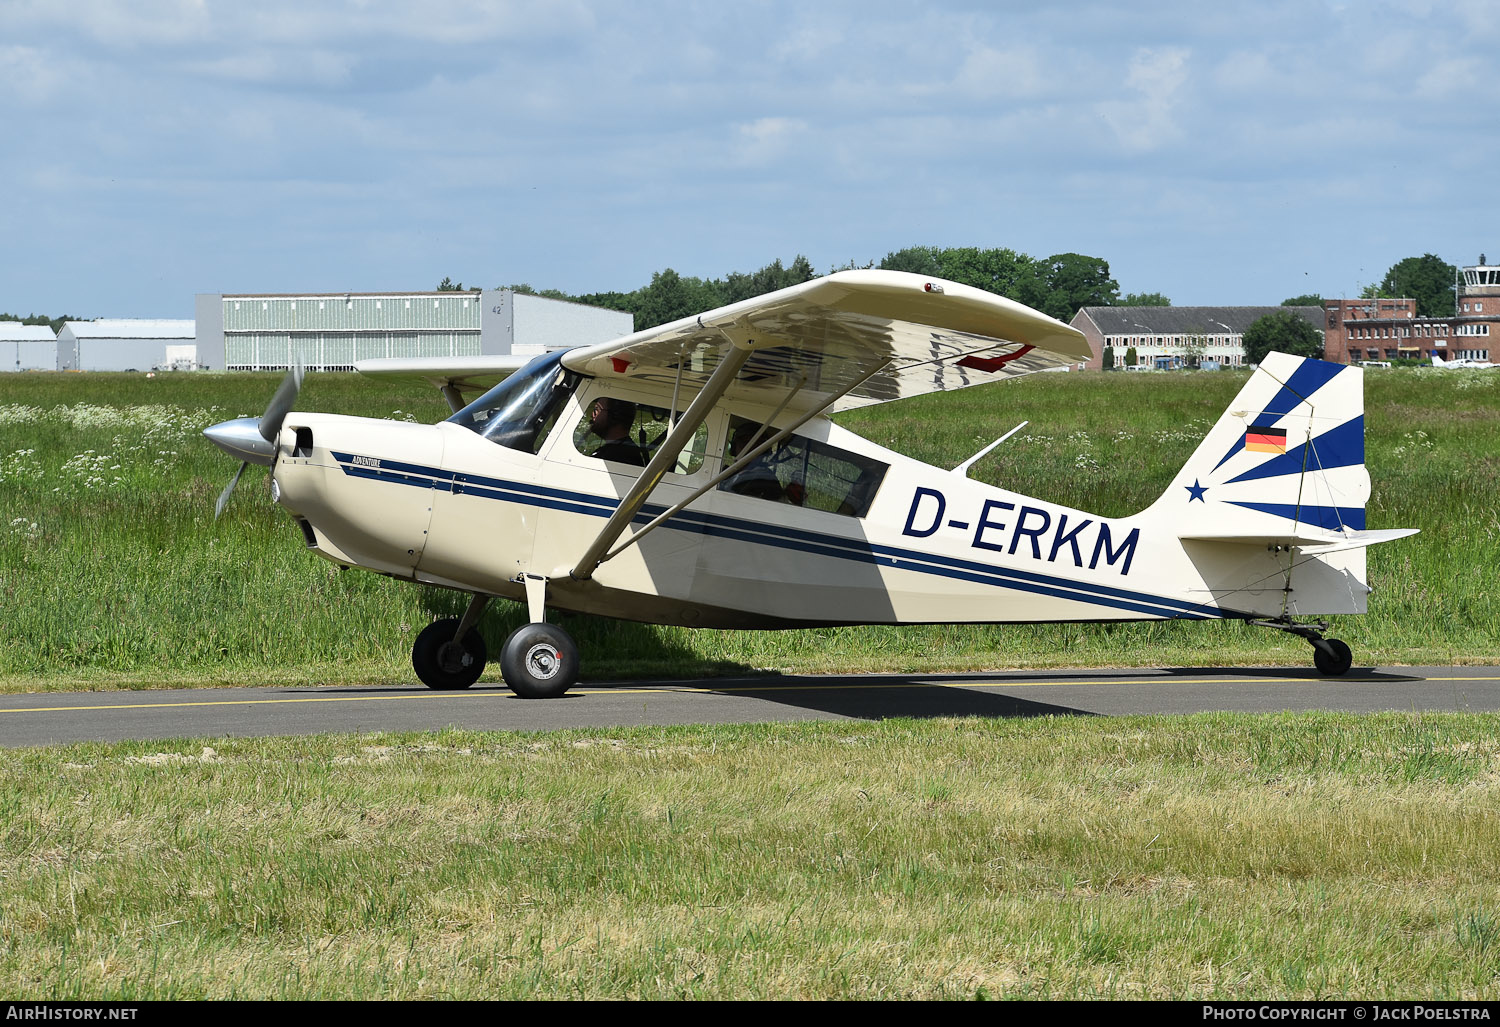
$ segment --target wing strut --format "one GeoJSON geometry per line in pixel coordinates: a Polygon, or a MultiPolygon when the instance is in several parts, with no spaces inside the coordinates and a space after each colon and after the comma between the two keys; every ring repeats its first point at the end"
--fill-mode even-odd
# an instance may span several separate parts
{"type": "Polygon", "coordinates": [[[729,386],[734,382],[741,368],[751,355],[752,346],[739,343],[727,330],[731,343],[723,359],[685,412],[660,445],[635,483],[626,494],[599,534],[580,557],[570,576],[578,580],[588,580],[602,560],[604,553],[633,519],[666,472],[674,466],[681,451],[729,386]]]}
{"type": "MultiPolygon", "coordinates": [[[[826,411],[841,398],[889,366],[890,362],[885,361],[831,397],[822,404],[806,413],[792,424],[751,447],[732,464],[694,491],[691,495],[663,512],[604,555],[598,562],[605,562],[639,541],[648,533],[683,510],[702,496],[738,472],[773,446],[813,418],[826,411]]],[[[777,413],[787,404],[785,400],[777,413]]]]}

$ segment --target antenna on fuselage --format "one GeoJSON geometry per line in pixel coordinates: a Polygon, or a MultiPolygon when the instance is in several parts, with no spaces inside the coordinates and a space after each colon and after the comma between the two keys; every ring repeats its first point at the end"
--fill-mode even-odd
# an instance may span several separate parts
{"type": "Polygon", "coordinates": [[[953,468],[950,473],[966,477],[970,468],[977,462],[1029,423],[1029,421],[1022,421],[1008,432],[997,439],[982,449],[967,460],[953,468]]]}

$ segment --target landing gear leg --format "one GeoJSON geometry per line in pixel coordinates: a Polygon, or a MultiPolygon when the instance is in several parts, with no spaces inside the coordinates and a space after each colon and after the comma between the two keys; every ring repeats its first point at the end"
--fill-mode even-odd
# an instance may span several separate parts
{"type": "Polygon", "coordinates": [[[580,659],[577,646],[566,632],[544,620],[545,579],[528,574],[525,580],[529,612],[532,622],[519,628],[508,637],[501,651],[501,671],[506,684],[521,698],[553,698],[562,696],[578,680],[580,659]]]}
{"type": "Polygon", "coordinates": [[[491,597],[475,594],[462,618],[447,618],[436,621],[420,632],[414,644],[412,654],[413,667],[420,680],[430,688],[437,690],[465,690],[478,680],[487,662],[487,646],[474,628],[491,597]]]}
{"type": "Polygon", "coordinates": [[[1319,672],[1328,676],[1342,676],[1352,667],[1352,653],[1347,644],[1338,639],[1324,638],[1329,626],[1325,621],[1312,624],[1299,624],[1287,618],[1273,620],[1256,620],[1249,622],[1258,626],[1268,627],[1304,638],[1314,649],[1314,663],[1319,672]]]}

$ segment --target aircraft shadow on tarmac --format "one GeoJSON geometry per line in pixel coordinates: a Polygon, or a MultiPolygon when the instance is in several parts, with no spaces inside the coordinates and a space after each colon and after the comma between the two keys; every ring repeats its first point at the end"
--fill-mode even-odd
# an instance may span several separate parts
{"type": "Polygon", "coordinates": [[[1023,718],[1045,716],[1093,716],[1088,711],[969,688],[945,687],[957,678],[929,676],[858,678],[773,677],[762,683],[742,683],[726,687],[721,691],[793,707],[857,719],[878,720],[899,717],[924,718],[972,716],[999,718],[1023,718]]]}
{"type": "MultiPolygon", "coordinates": [[[[964,688],[941,687],[943,683],[958,680],[957,676],[797,677],[770,675],[761,680],[734,679],[717,688],[712,679],[650,683],[668,690],[685,683],[706,691],[746,697],[858,719],[967,716],[1022,717],[1053,715],[1084,715],[1085,711],[964,688]]],[[[424,694],[427,690],[416,683],[380,686],[346,686],[319,688],[317,694],[382,695],[424,694]]],[[[578,687],[583,690],[640,689],[643,683],[623,680],[596,685],[585,681],[578,687]]],[[[510,692],[502,682],[477,683],[466,693],[510,692]]],[[[553,701],[569,701],[584,698],[578,690],[553,701]]],[[[286,688],[286,694],[305,694],[306,689],[286,688]]]]}
{"type": "Polygon", "coordinates": [[[984,685],[1003,690],[1008,681],[1032,687],[1041,684],[1069,685],[1083,681],[1102,683],[1159,679],[1165,685],[1184,678],[1201,679],[1222,678],[1226,686],[1247,677],[1292,682],[1380,681],[1393,683],[1422,680],[1419,676],[1357,669],[1344,678],[1327,678],[1311,668],[1132,668],[1027,674],[957,674],[825,677],[817,676],[769,676],[762,681],[743,679],[716,690],[711,682],[697,682],[708,689],[823,713],[872,720],[900,717],[922,718],[964,716],[1015,718],[1046,716],[1096,716],[1094,711],[1017,697],[1013,694],[952,685],[984,685]]]}

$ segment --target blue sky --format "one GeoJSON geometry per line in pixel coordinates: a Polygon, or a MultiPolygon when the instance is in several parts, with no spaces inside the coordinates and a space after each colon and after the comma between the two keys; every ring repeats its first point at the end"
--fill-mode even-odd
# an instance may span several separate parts
{"type": "Polygon", "coordinates": [[[1070,250],[1106,258],[1123,291],[1162,291],[1179,304],[1265,304],[1305,292],[1351,295],[1403,257],[1432,252],[1457,265],[1500,256],[1500,66],[1500,2],[1156,3],[616,2],[585,0],[299,0],[0,0],[0,310],[88,316],[191,317],[195,292],[427,290],[445,276],[484,287],[521,282],[573,291],[634,289],[663,267],[710,278],[804,253],[820,271],[915,244],[1005,246],[1039,257],[1070,250]]]}

